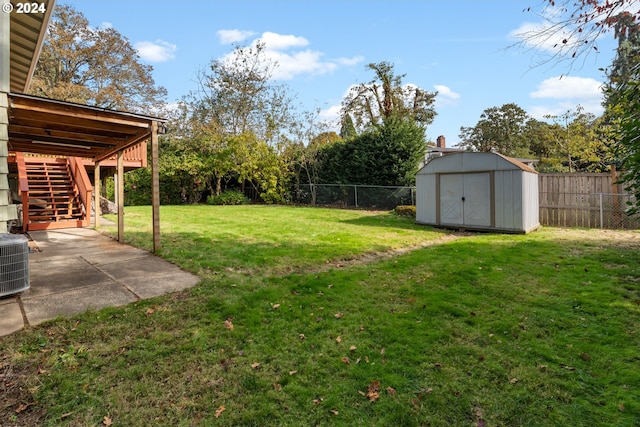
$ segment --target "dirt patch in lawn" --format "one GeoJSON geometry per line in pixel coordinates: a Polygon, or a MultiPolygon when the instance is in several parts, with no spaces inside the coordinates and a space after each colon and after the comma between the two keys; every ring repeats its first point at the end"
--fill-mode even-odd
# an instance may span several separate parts
{"type": "Polygon", "coordinates": [[[640,248],[640,230],[617,230],[595,229],[583,229],[559,228],[556,237],[560,241],[565,240],[570,241],[577,240],[610,246],[625,249],[629,249],[640,248]]]}
{"type": "Polygon", "coordinates": [[[450,242],[464,236],[468,236],[472,233],[461,232],[446,234],[439,238],[423,242],[419,244],[401,248],[384,251],[372,252],[366,253],[352,258],[327,261],[325,265],[313,271],[320,272],[338,268],[344,268],[357,265],[367,264],[400,256],[415,250],[427,247],[450,242]]]}
{"type": "Polygon", "coordinates": [[[0,426],[7,427],[12,427],[33,426],[40,425],[44,417],[46,411],[37,404],[34,399],[32,394],[28,389],[26,385],[27,378],[33,378],[36,374],[36,368],[30,369],[20,368],[10,363],[7,358],[0,359],[0,395],[2,398],[0,401],[0,426]]]}

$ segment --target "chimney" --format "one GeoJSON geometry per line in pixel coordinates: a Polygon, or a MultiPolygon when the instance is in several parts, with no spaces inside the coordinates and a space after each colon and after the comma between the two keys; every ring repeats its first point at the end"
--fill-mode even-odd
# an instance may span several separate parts
{"type": "Polygon", "coordinates": [[[445,136],[441,135],[437,137],[436,144],[437,148],[446,148],[446,143],[445,136]]]}

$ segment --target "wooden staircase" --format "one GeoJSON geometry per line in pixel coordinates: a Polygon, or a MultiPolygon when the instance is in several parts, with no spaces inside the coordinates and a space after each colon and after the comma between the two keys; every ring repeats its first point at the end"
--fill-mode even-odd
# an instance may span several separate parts
{"type": "Polygon", "coordinates": [[[90,220],[91,186],[82,161],[74,158],[27,157],[17,152],[16,159],[18,166],[18,175],[19,187],[23,204],[23,231],[56,228],[68,228],[89,226],[90,220]]]}

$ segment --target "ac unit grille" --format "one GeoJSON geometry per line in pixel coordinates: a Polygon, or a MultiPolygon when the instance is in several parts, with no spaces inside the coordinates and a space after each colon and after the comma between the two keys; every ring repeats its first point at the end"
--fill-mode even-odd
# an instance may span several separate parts
{"type": "Polygon", "coordinates": [[[0,234],[0,297],[17,293],[28,289],[30,285],[29,278],[29,255],[28,240],[24,235],[10,234],[0,234]]]}

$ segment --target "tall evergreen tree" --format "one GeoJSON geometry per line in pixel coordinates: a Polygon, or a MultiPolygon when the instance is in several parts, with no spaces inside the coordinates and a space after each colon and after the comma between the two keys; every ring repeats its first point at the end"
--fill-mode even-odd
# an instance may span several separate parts
{"type": "Polygon", "coordinates": [[[354,124],[350,114],[346,113],[347,114],[343,114],[341,121],[341,128],[339,136],[343,139],[349,139],[357,136],[357,132],[354,124]]]}

